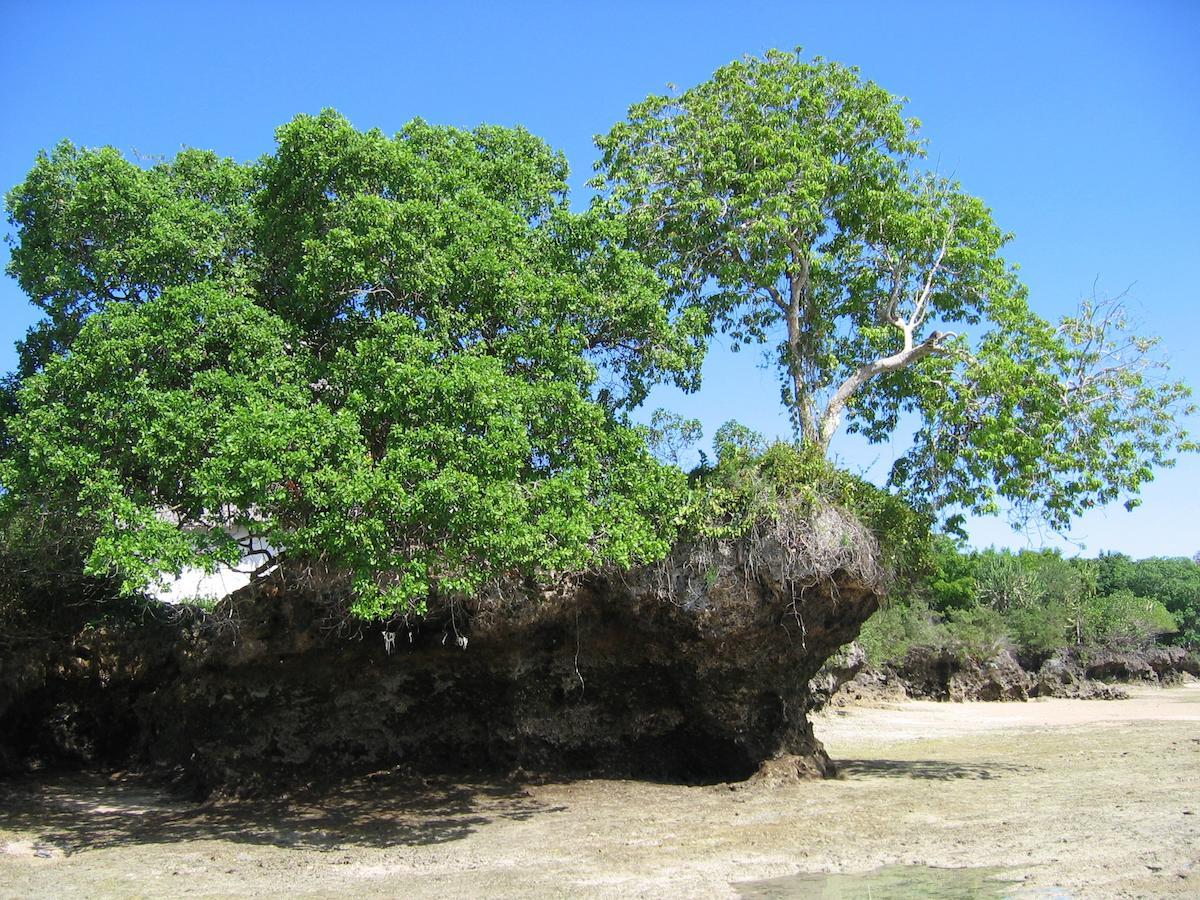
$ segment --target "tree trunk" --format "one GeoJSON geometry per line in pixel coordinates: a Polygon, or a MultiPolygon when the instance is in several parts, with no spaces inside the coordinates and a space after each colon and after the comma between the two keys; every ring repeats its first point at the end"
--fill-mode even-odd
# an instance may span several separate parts
{"type": "Polygon", "coordinates": [[[801,256],[795,261],[796,271],[788,275],[789,287],[786,320],[788,332],[787,344],[788,348],[787,363],[793,391],[794,416],[799,430],[801,443],[806,446],[818,446],[820,433],[815,401],[805,375],[805,359],[811,360],[811,336],[806,341],[801,310],[805,306],[805,316],[810,318],[813,313],[808,292],[809,264],[807,258],[801,256]]]}

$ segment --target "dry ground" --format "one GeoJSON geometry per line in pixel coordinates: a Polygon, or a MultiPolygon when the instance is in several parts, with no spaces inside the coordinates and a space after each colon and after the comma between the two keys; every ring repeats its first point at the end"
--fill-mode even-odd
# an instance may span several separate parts
{"type": "Polygon", "coordinates": [[[1125,701],[1042,700],[1023,704],[910,702],[886,708],[838,710],[817,718],[816,730],[843,771],[839,780],[780,787],[756,785],[694,787],[629,781],[421,783],[386,772],[333,793],[303,794],[276,802],[191,804],[169,799],[147,782],[131,776],[71,776],[0,784],[0,897],[279,896],[527,897],[532,896],[936,896],[1200,896],[1200,684],[1166,690],[1141,690],[1125,701]],[[894,866],[981,867],[981,872],[891,868],[863,879],[801,880],[795,873],[859,873],[894,866]]]}

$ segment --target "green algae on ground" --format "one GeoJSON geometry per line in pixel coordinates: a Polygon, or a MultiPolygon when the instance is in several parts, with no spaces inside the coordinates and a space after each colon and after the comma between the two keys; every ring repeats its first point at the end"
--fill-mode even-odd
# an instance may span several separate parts
{"type": "MultiPolygon", "coordinates": [[[[792,898],[808,900],[859,900],[876,897],[892,900],[958,900],[962,898],[996,898],[1022,896],[1013,892],[1013,884],[1004,878],[1004,869],[997,867],[942,867],[915,865],[893,865],[856,873],[804,873],[759,881],[742,882],[732,885],[742,898],[792,898]]],[[[1038,892],[1038,897],[1065,898],[1070,894],[1053,891],[1048,894],[1038,892]]]]}

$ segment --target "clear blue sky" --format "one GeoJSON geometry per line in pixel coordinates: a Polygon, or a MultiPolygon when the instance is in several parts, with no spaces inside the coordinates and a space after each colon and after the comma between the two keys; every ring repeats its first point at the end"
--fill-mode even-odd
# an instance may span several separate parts
{"type": "MultiPolygon", "coordinates": [[[[86,145],[110,144],[128,153],[171,155],[184,145],[208,148],[245,161],[271,150],[273,129],[296,114],[334,106],[359,126],[394,131],[415,115],[440,124],[522,124],[568,154],[579,203],[595,156],[592,138],[622,117],[628,105],[673,83],[686,88],[739,55],[792,46],[855,66],[891,91],[911,98],[910,111],[924,122],[933,161],[990,204],[1000,224],[1017,235],[1007,255],[1020,266],[1035,307],[1047,317],[1066,313],[1097,279],[1101,289],[1114,293],[1128,287],[1144,331],[1161,335],[1177,376],[1200,388],[1200,312],[1196,272],[1200,252],[1200,4],[1191,1],[974,3],[808,2],[401,3],[209,2],[202,3],[38,2],[6,0],[0,4],[6,48],[0,59],[5,104],[0,123],[0,187],[20,182],[37,152],[65,137],[86,145]]],[[[1200,460],[1194,457],[1158,477],[1137,511],[1105,510],[1082,519],[1073,535],[1090,554],[1106,548],[1144,555],[1189,555],[1200,549],[1200,460]]],[[[664,391],[653,401],[701,418],[708,434],[732,417],[769,434],[788,434],[773,372],[758,369],[755,353],[732,355],[716,350],[706,368],[706,385],[699,395],[682,399],[664,391]]],[[[36,316],[12,280],[0,278],[0,371],[13,368],[12,345],[36,316]]],[[[884,468],[905,442],[871,448],[844,439],[834,447],[852,469],[884,468]]],[[[1042,542],[993,520],[970,525],[974,543],[1025,546],[1042,542]]]]}

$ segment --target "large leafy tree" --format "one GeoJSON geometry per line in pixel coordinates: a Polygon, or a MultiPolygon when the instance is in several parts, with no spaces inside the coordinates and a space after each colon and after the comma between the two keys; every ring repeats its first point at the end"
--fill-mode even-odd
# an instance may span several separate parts
{"type": "Polygon", "coordinates": [[[738,346],[759,342],[771,343],[782,378],[782,394],[801,442],[825,454],[842,424],[876,442],[889,438],[907,412],[925,419],[911,451],[896,463],[891,479],[913,502],[942,510],[958,506],[989,513],[1005,498],[1019,510],[1041,512],[1057,527],[1085,508],[1132,492],[1188,443],[1175,418],[1187,408],[1185,387],[1158,377],[1151,341],[1130,337],[1118,304],[1095,304],[1055,327],[1029,310],[1024,291],[1000,253],[1007,239],[984,204],[953,181],[924,170],[917,122],[904,117],[903,102],[844,65],[773,50],[723,67],[709,81],[672,96],[653,96],[630,108],[628,118],[599,139],[599,206],[629,219],[631,239],[667,284],[672,308],[702,312],[738,346]]]}
{"type": "Polygon", "coordinates": [[[418,608],[431,592],[460,593],[511,573],[577,569],[608,561],[624,564],[665,552],[679,473],[656,463],[622,413],[664,377],[686,384],[703,348],[693,318],[668,316],[657,277],[623,243],[619,221],[568,210],[563,158],[525,131],[490,127],[468,132],[413,122],[395,137],[356,130],[334,112],[300,117],[279,130],[277,152],[248,167],[193,151],[145,169],[111,151],[62,146],[41,158],[7,202],[18,235],[10,271],[47,315],[27,338],[5,425],[0,504],[57,520],[81,542],[90,569],[137,591],[165,573],[236,561],[251,547],[272,546],[300,560],[322,559],[352,574],[363,616],[418,608]]]}
{"type": "Polygon", "coordinates": [[[248,280],[250,201],[256,171],[207,151],[185,149],[172,160],[144,167],[126,159],[114,148],[84,149],[65,141],[49,152],[40,154],[25,180],[7,195],[8,220],[17,229],[8,270],[44,317],[19,345],[21,374],[38,371],[54,354],[68,349],[87,317],[112,302],[141,302],[155,298],[169,286],[207,280],[234,291],[245,287],[248,280]]]}

